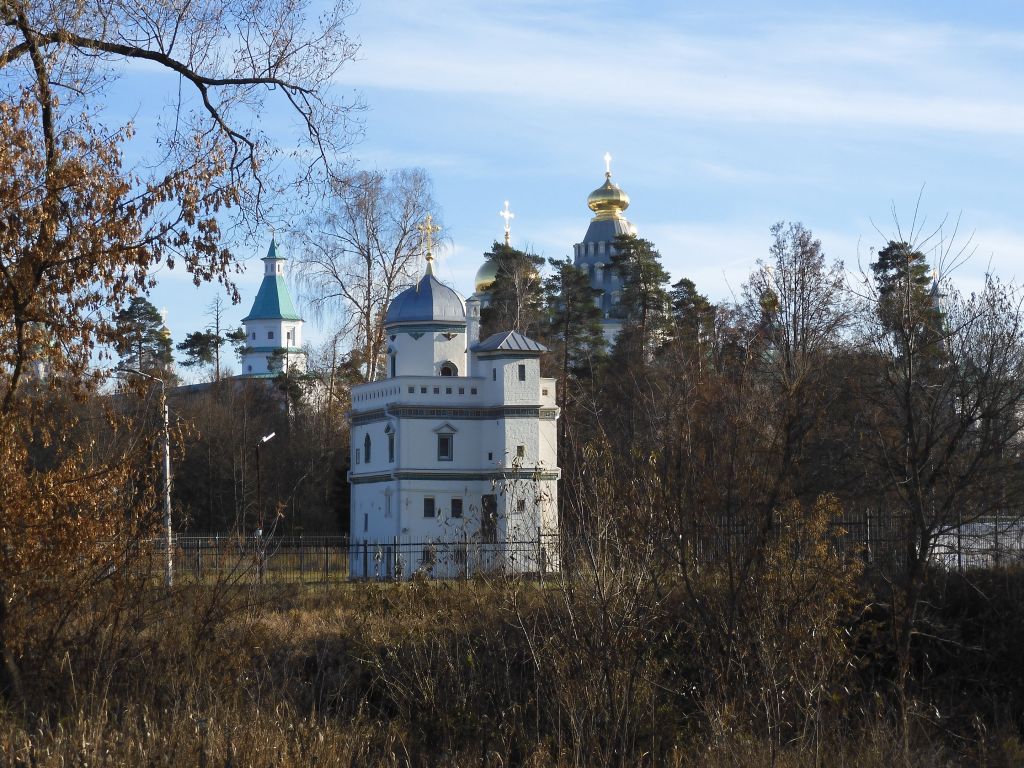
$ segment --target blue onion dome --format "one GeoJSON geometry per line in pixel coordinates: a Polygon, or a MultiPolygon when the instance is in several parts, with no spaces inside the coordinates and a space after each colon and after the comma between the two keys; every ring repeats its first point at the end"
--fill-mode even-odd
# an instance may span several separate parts
{"type": "Polygon", "coordinates": [[[429,270],[426,275],[415,285],[398,294],[391,302],[384,320],[385,326],[432,323],[466,325],[465,307],[462,297],[454,290],[437,280],[429,270]]]}

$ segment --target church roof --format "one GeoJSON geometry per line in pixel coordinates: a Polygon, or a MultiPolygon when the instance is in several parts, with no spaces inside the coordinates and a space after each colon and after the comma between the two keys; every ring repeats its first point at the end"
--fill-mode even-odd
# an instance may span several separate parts
{"type": "Polygon", "coordinates": [[[472,350],[477,353],[507,351],[533,353],[540,353],[548,351],[545,346],[515,331],[504,331],[492,335],[483,341],[473,345],[472,350]]]}
{"type": "Polygon", "coordinates": [[[581,243],[612,242],[616,236],[624,234],[636,234],[636,228],[627,220],[621,217],[612,219],[592,220],[581,243]]]}
{"type": "Polygon", "coordinates": [[[462,324],[466,322],[465,307],[462,297],[455,291],[442,283],[429,271],[418,283],[402,292],[392,300],[385,317],[385,326],[407,323],[425,323],[436,322],[462,324]]]}
{"type": "MultiPolygon", "coordinates": [[[[247,322],[251,320],[302,320],[295,307],[290,296],[284,276],[275,274],[265,274],[251,310],[242,322],[247,322]]],[[[278,255],[276,249],[276,243],[272,240],[266,256],[261,261],[284,261],[284,258],[278,255]]]]}

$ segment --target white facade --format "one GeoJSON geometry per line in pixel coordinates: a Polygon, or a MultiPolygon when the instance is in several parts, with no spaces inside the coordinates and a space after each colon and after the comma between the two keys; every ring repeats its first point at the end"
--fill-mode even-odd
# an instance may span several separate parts
{"type": "Polygon", "coordinates": [[[500,334],[476,344],[479,308],[469,301],[469,323],[460,297],[429,274],[412,291],[424,291],[388,313],[388,378],[353,388],[351,419],[351,571],[353,576],[410,576],[419,570],[436,577],[457,576],[483,568],[529,572],[557,567],[557,468],[555,380],[540,377],[539,358],[544,348],[519,334],[500,334]]]}

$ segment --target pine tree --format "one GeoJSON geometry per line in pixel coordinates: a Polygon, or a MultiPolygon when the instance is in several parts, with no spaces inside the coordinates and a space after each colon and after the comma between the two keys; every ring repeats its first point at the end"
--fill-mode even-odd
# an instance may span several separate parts
{"type": "Polygon", "coordinates": [[[144,297],[138,296],[132,298],[129,306],[115,315],[115,324],[118,338],[114,346],[121,357],[121,367],[138,370],[164,379],[169,374],[172,361],[172,343],[169,333],[165,327],[160,313],[155,306],[144,297]]]}
{"type": "Polygon", "coordinates": [[[544,315],[544,293],[539,269],[545,264],[541,257],[495,241],[490,252],[484,255],[489,259],[494,259],[498,266],[496,278],[489,290],[490,304],[481,311],[481,339],[497,332],[513,330],[540,341],[543,335],[544,315]]]}
{"type": "Polygon", "coordinates": [[[693,281],[687,278],[682,278],[673,285],[670,294],[672,318],[670,345],[686,356],[697,359],[704,355],[714,329],[715,307],[706,297],[698,291],[693,281]]]}
{"type": "Polygon", "coordinates": [[[871,265],[878,294],[877,310],[882,327],[886,332],[895,333],[912,329],[922,330],[936,321],[936,308],[929,290],[931,282],[930,267],[924,254],[906,242],[889,241],[886,247],[878,252],[878,259],[871,265]]]}
{"type": "Polygon", "coordinates": [[[651,242],[632,235],[618,235],[615,241],[616,252],[610,262],[619,272],[624,282],[620,300],[616,306],[616,314],[624,320],[623,328],[616,340],[612,355],[624,362],[650,361],[655,349],[665,341],[671,328],[671,301],[665,287],[669,281],[669,275],[662,265],[660,255],[651,242]]]}
{"type": "Polygon", "coordinates": [[[184,341],[176,345],[177,350],[185,354],[185,358],[181,362],[182,366],[193,367],[204,365],[214,365],[216,352],[223,340],[211,331],[196,331],[186,335],[184,341]]]}

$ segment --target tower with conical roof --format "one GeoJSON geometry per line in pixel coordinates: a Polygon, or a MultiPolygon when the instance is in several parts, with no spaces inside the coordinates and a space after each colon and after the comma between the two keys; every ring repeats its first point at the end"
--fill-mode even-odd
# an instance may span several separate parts
{"type": "Polygon", "coordinates": [[[278,253],[276,240],[272,239],[267,255],[262,259],[264,266],[264,277],[250,312],[243,320],[247,337],[247,341],[242,360],[242,375],[249,377],[270,377],[286,371],[304,371],[306,366],[305,352],[302,348],[302,334],[303,320],[293,304],[285,279],[285,258],[278,253]]]}
{"type": "Polygon", "coordinates": [[[636,228],[622,215],[630,203],[629,195],[611,180],[610,164],[611,156],[605,153],[606,170],[604,183],[587,197],[587,205],[594,214],[582,241],[574,245],[574,262],[577,268],[587,272],[592,288],[600,292],[595,299],[602,312],[602,326],[609,345],[621,329],[622,320],[616,316],[615,310],[620,298],[623,285],[621,277],[611,265],[611,259],[616,252],[614,241],[618,235],[636,235],[636,228]]]}

